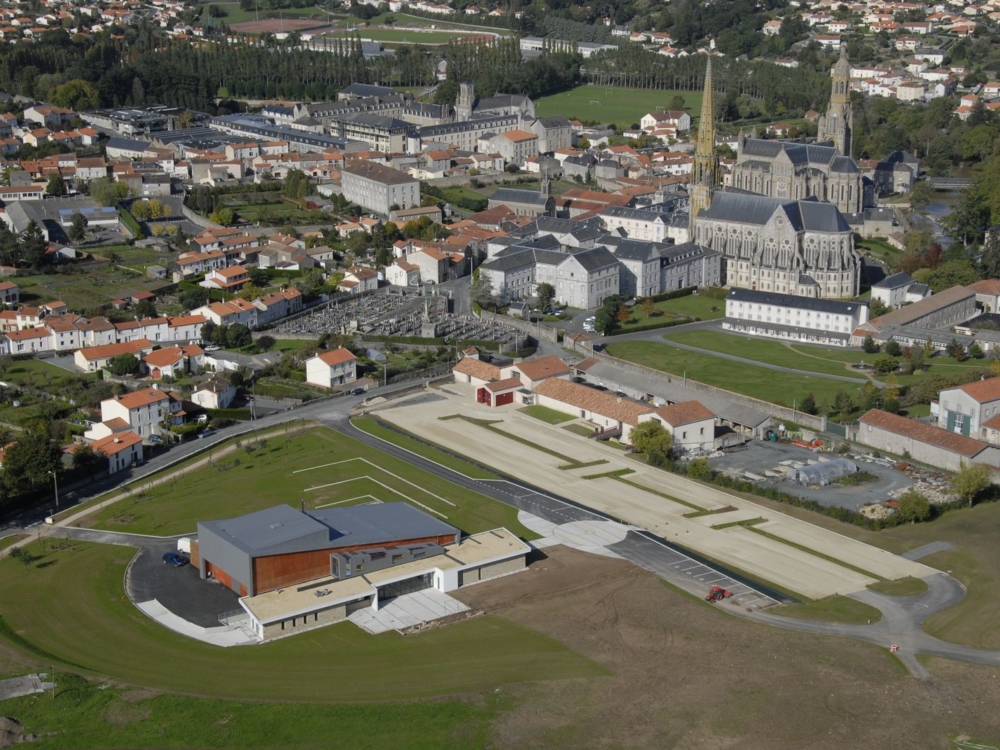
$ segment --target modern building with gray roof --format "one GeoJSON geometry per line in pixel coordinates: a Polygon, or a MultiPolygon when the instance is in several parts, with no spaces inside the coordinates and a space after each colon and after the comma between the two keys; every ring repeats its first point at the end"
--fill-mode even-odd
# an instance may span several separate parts
{"type": "Polygon", "coordinates": [[[723,191],[713,195],[710,205],[695,218],[693,241],[723,254],[723,283],[727,285],[800,296],[840,299],[858,295],[860,284],[861,258],[854,246],[854,236],[850,226],[835,204],[819,202],[814,196],[803,200],[785,200],[739,191],[723,191]]]}
{"type": "Polygon", "coordinates": [[[392,559],[372,556],[371,551],[401,550],[399,556],[414,560],[414,554],[458,541],[460,534],[458,529],[406,503],[388,503],[310,510],[296,510],[288,505],[281,505],[235,518],[198,523],[198,564],[202,579],[213,578],[243,596],[253,596],[327,575],[341,580],[355,572],[359,552],[369,561],[369,570],[375,569],[371,560],[392,559]]]}

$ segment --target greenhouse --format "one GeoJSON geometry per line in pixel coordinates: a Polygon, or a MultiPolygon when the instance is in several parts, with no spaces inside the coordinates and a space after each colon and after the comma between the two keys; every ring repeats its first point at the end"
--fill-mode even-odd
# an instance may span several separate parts
{"type": "Polygon", "coordinates": [[[842,458],[813,464],[801,467],[790,473],[790,478],[802,485],[821,486],[826,486],[838,479],[858,472],[858,467],[853,461],[842,458]]]}

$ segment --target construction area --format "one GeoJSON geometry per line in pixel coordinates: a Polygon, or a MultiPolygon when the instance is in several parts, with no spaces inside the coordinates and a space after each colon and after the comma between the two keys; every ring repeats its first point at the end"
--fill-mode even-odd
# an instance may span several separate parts
{"type": "Polygon", "coordinates": [[[860,591],[879,580],[926,576],[937,572],[925,566],[821,528],[715,488],[649,466],[608,445],[597,443],[570,430],[580,420],[553,426],[507,406],[488,410],[474,405],[471,386],[450,383],[440,388],[441,398],[411,402],[405,398],[377,410],[381,418],[446,449],[467,456],[530,485],[655,534],[666,541],[803,597],[814,599],[860,591]]]}

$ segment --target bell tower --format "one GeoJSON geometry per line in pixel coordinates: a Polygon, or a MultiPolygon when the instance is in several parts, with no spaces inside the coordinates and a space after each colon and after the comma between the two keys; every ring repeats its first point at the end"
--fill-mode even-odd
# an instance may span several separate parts
{"type": "Polygon", "coordinates": [[[714,122],[714,103],[712,73],[712,58],[709,54],[707,58],[701,116],[699,123],[697,143],[694,158],[689,193],[689,241],[694,241],[695,218],[711,205],[712,196],[715,190],[718,171],[718,161],[716,153],[716,132],[714,122]]]}
{"type": "Polygon", "coordinates": [[[839,59],[832,70],[832,85],[831,98],[826,115],[820,119],[817,142],[830,141],[842,156],[851,156],[851,142],[853,127],[853,111],[850,99],[850,88],[851,68],[848,59],[846,45],[841,45],[839,59]]]}

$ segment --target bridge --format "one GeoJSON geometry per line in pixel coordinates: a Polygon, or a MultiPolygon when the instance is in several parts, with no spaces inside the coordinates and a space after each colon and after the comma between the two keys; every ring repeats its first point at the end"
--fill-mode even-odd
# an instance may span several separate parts
{"type": "Polygon", "coordinates": [[[961,191],[966,189],[971,186],[972,180],[967,178],[929,178],[928,181],[933,190],[938,191],[961,191]]]}

